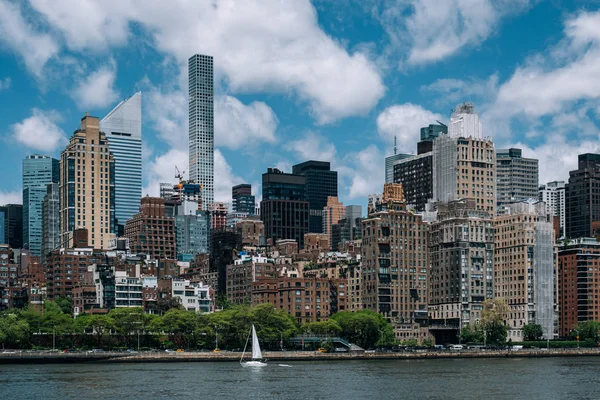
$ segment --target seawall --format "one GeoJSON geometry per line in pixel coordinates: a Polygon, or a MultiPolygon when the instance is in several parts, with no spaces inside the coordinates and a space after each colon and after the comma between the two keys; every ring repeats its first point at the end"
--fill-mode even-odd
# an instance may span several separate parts
{"type": "MultiPolygon", "coordinates": [[[[330,361],[365,360],[388,360],[478,358],[507,358],[595,356],[600,355],[600,349],[595,348],[591,349],[535,349],[483,351],[464,350],[458,351],[426,351],[379,353],[358,352],[344,353],[325,353],[302,351],[262,352],[265,359],[272,361],[330,361]]],[[[0,353],[0,364],[70,363],[91,362],[122,362],[135,363],[158,362],[235,362],[240,360],[241,352],[191,352],[177,353],[155,352],[142,352],[134,354],[119,352],[84,353],[20,352],[0,353]]]]}

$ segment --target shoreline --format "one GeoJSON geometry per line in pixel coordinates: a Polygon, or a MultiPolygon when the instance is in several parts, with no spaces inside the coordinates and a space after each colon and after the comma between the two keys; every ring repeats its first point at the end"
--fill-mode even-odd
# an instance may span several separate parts
{"type": "MultiPolygon", "coordinates": [[[[263,352],[264,358],[271,362],[284,361],[340,361],[363,360],[412,360],[435,359],[494,358],[537,358],[562,357],[600,356],[600,349],[596,348],[589,349],[551,349],[547,350],[535,349],[484,351],[472,351],[468,350],[456,351],[437,351],[382,353],[366,353],[362,352],[340,353],[324,353],[303,351],[263,352]]],[[[148,352],[132,354],[119,352],[91,353],[52,353],[17,352],[13,353],[0,353],[0,364],[25,364],[103,362],[134,363],[181,362],[239,362],[241,355],[237,352],[222,352],[218,353],[204,352],[171,353],[155,352],[148,352]]]]}

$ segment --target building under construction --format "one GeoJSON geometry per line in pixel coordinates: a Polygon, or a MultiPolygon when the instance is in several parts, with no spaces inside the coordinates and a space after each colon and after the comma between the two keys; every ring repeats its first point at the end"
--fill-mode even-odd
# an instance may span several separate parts
{"type": "Polygon", "coordinates": [[[555,299],[556,277],[553,225],[543,202],[528,201],[511,204],[507,210],[507,214],[496,217],[494,222],[495,228],[494,292],[496,297],[501,297],[507,300],[510,310],[506,321],[508,329],[507,339],[518,342],[523,341],[523,326],[527,324],[538,324],[542,326],[544,339],[553,339],[556,331],[557,316],[555,299]]]}

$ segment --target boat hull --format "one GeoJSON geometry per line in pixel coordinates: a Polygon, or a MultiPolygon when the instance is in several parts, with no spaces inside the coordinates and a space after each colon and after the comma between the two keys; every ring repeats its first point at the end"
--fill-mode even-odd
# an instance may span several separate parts
{"type": "Polygon", "coordinates": [[[267,366],[267,364],[263,362],[259,361],[245,361],[247,362],[242,362],[241,365],[245,367],[262,367],[267,366]]]}

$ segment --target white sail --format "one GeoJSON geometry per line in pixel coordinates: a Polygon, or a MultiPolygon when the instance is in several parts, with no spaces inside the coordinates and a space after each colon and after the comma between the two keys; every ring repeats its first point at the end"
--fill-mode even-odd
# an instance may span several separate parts
{"type": "Polygon", "coordinates": [[[252,325],[252,359],[254,360],[258,360],[262,359],[262,355],[258,339],[254,325],[252,325]]]}

